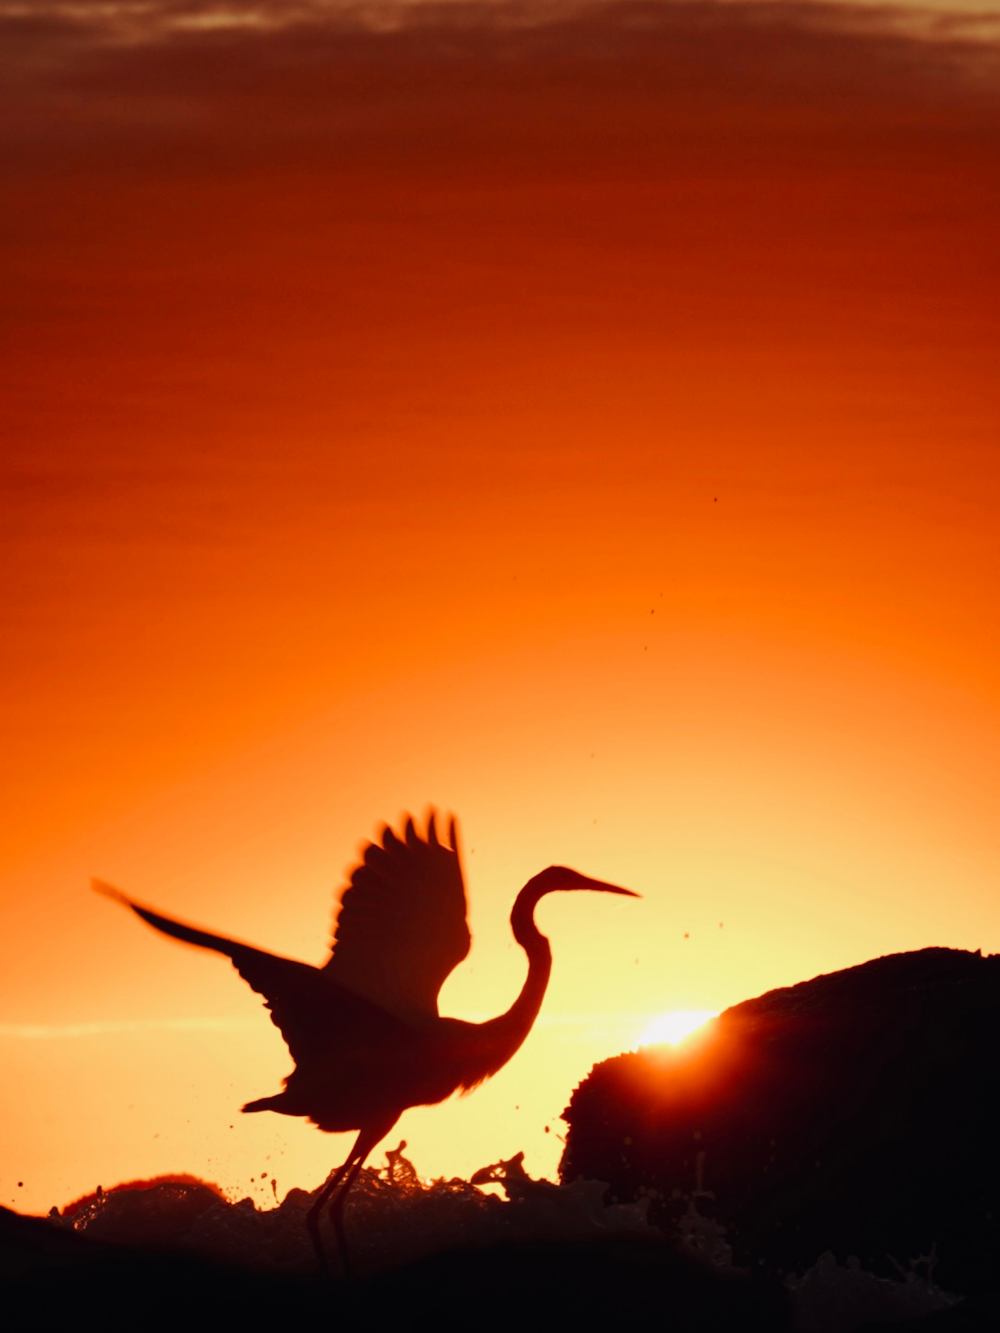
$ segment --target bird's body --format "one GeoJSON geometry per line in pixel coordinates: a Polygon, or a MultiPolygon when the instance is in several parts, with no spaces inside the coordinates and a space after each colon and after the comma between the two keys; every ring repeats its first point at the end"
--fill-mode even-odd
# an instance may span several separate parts
{"type": "Polygon", "coordinates": [[[95,881],[96,889],[124,903],[155,928],[180,940],[227,955],[250,986],[263,996],[296,1064],[280,1093],[250,1102],[242,1109],[305,1116],[326,1132],[359,1131],[351,1156],[331,1178],[310,1213],[310,1230],[322,1263],[317,1226],[322,1205],[335,1193],[334,1222],[343,1253],[341,1212],[348,1189],[366,1157],[408,1107],[440,1103],[456,1091],[467,1092],[499,1070],[522,1044],[537,1016],[549,978],[552,952],[532,920],[535,905],[546,892],[587,889],[630,895],[630,891],[554,866],[531,879],[518,895],[510,918],[514,935],[528,955],[529,972],[520,994],[506,1014],[480,1024],[439,1016],[436,998],[445,979],[470,950],[466,905],[454,820],[446,843],[439,840],[433,814],[423,837],[408,819],[402,839],[386,826],[378,843],[370,843],[341,898],[333,948],[325,966],[316,968],[171,920],[131,901],[117,890],[95,881]]]}

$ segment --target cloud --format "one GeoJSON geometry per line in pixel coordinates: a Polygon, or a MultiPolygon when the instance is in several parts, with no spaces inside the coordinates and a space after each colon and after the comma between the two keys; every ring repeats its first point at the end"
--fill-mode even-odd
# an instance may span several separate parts
{"type": "Polygon", "coordinates": [[[20,1041],[57,1040],[128,1035],[157,1031],[234,1031],[259,1027],[259,1021],[224,1018],[178,1018],[157,1020],[100,1021],[74,1024],[0,1024],[0,1038],[20,1041]]]}
{"type": "Polygon", "coordinates": [[[650,116],[663,107],[708,118],[722,107],[804,114],[900,116],[929,101],[924,112],[974,105],[995,115],[998,92],[998,16],[927,8],[766,0],[619,0],[618,4],[392,3],[346,5],[312,2],[246,3],[43,1],[0,6],[0,71],[7,86],[8,141],[25,145],[61,139],[69,146],[93,141],[133,144],[224,142],[230,151],[283,151],[290,144],[324,141],[365,151],[390,136],[448,135],[468,143],[478,135],[501,141],[520,131],[515,109],[528,110],[533,99],[556,95],[564,111],[546,119],[543,101],[533,131],[545,142],[564,138],[582,97],[616,98],[650,116]]]}

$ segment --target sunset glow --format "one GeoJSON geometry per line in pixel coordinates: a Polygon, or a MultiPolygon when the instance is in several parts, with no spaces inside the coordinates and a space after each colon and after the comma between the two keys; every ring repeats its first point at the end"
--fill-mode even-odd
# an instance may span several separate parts
{"type": "Polygon", "coordinates": [[[536,913],[554,963],[533,1033],[507,1067],[469,1096],[406,1112],[397,1129],[420,1176],[464,1174],[523,1150],[532,1175],[557,1171],[566,1101],[593,1064],[633,1047],[643,1016],[718,1012],[752,995],[895,951],[934,945],[1000,949],[1000,616],[1000,265],[1000,84],[995,25],[955,4],[934,20],[878,4],[552,4],[530,19],[505,5],[187,4],[152,3],[0,11],[4,383],[0,391],[3,723],[0,850],[0,1204],[34,1212],[121,1180],[188,1171],[261,1198],[321,1181],[350,1145],[299,1120],[238,1109],[278,1091],[291,1061],[265,1007],[225,959],[162,937],[87,887],[95,875],[166,914],[309,963],[327,958],[337,894],[381,823],[434,807],[457,814],[473,947],[442,989],[441,1014],[481,1019],[505,1013],[526,977],[508,917],[518,889],[547,865],[564,865],[642,895],[552,894],[536,913]]]}
{"type": "Polygon", "coordinates": [[[686,1010],[682,1009],[663,1014],[653,1021],[640,1037],[636,1048],[661,1044],[677,1045],[705,1026],[709,1019],[717,1016],[717,1011],[707,1010],[686,1010]]]}

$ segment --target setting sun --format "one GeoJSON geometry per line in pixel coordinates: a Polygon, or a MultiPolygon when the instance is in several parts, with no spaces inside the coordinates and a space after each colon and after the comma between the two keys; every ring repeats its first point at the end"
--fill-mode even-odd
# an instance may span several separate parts
{"type": "Polygon", "coordinates": [[[701,1028],[712,1018],[717,1017],[717,1011],[709,1010],[692,1010],[685,1009],[673,1011],[660,1015],[647,1027],[637,1044],[637,1048],[645,1046],[665,1044],[677,1045],[701,1028]]]}

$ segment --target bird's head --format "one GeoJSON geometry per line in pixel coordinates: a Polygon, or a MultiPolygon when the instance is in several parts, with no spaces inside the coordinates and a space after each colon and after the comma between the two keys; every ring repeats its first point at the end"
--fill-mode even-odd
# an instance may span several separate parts
{"type": "Polygon", "coordinates": [[[538,933],[533,920],[534,909],[541,898],[551,892],[582,890],[605,892],[634,897],[640,896],[632,891],[613,884],[588,877],[570,868],[561,866],[551,866],[531,878],[518,895],[511,916],[511,926],[515,937],[523,946],[530,935],[538,933]]]}
{"type": "Polygon", "coordinates": [[[550,866],[529,880],[522,892],[531,889],[536,900],[547,893],[557,891],[586,890],[607,892],[636,897],[640,896],[632,891],[613,884],[588,877],[570,868],[562,866],[550,866]]]}

